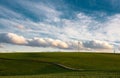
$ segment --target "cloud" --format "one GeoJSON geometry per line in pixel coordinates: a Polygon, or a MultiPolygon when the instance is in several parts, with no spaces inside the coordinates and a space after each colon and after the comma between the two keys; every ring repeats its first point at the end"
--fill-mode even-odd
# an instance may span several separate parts
{"type": "Polygon", "coordinates": [[[87,41],[79,41],[79,43],[78,45],[78,41],[71,41],[65,42],[67,41],[58,40],[47,38],[36,38],[28,40],[28,46],[44,47],[51,47],[63,49],[74,50],[78,49],[79,46],[79,49],[84,50],[92,49],[91,50],[93,49],[96,50],[109,50],[113,49],[113,45],[109,44],[109,42],[97,40],[87,41]]]}
{"type": "MultiPolygon", "coordinates": [[[[112,47],[113,46],[109,44],[109,40],[110,41],[120,41],[120,14],[117,14],[109,16],[109,14],[107,17],[107,13],[97,11],[95,15],[93,12],[93,16],[90,15],[80,11],[72,13],[73,14],[72,16],[70,12],[73,12],[71,11],[67,13],[67,11],[65,14],[64,10],[59,10],[62,8],[57,6],[53,5],[48,1],[48,3],[29,1],[25,0],[27,1],[16,1],[14,2],[18,4],[18,10],[4,6],[0,5],[0,11],[1,9],[0,16],[0,33],[6,32],[4,34],[0,34],[0,42],[23,45],[29,46],[40,47],[51,47],[63,49],[77,49],[78,45],[78,40],[80,40],[80,43],[79,48],[82,49],[89,49],[87,48],[94,49],[111,49],[112,47]],[[37,19],[33,17],[35,16],[40,20],[36,21],[35,20],[37,19]],[[21,36],[17,35],[18,33],[23,36],[21,36]],[[104,42],[104,40],[107,41],[108,41],[108,42],[104,42]],[[9,32],[13,32],[14,33],[9,33],[9,32]],[[68,18],[66,16],[67,14],[68,18]],[[31,17],[32,19],[32,20],[30,19],[31,17]]],[[[64,5],[61,7],[63,7],[68,5],[64,5]]]]}
{"type": "Polygon", "coordinates": [[[30,39],[25,38],[22,36],[16,35],[18,34],[10,33],[1,33],[0,36],[0,42],[3,43],[7,43],[19,45],[29,46],[36,47],[42,47],[46,48],[50,47],[62,49],[74,50],[78,49],[79,46],[79,49],[83,50],[92,49],[98,50],[99,48],[99,50],[106,49],[112,49],[113,47],[114,46],[105,41],[96,40],[88,41],[79,41],[79,44],[78,41],[65,41],[48,38],[41,38],[37,37],[30,39]]]}
{"type": "MultiPolygon", "coordinates": [[[[1,11],[2,10],[0,15],[4,17],[4,16],[8,16],[5,18],[0,18],[0,23],[2,28],[3,27],[4,29],[0,28],[0,32],[12,32],[21,34],[25,36],[26,37],[33,37],[35,36],[48,37],[63,40],[94,40],[92,39],[101,40],[111,40],[113,41],[120,40],[120,36],[119,31],[120,29],[119,24],[120,18],[120,14],[113,15],[111,16],[105,16],[103,20],[98,19],[96,15],[94,17],[84,13],[85,12],[78,12],[74,14],[74,18],[70,19],[61,17],[62,13],[64,15],[62,16],[67,15],[63,13],[65,12],[57,9],[59,8],[54,7],[54,5],[47,4],[42,2],[26,1],[17,1],[16,3],[22,6],[21,8],[27,9],[26,10],[27,12],[31,12],[37,16],[38,18],[42,19],[43,16],[47,17],[48,18],[43,20],[45,21],[39,21],[35,22],[28,18],[25,18],[24,14],[20,13],[22,12],[17,13],[17,11],[16,11],[12,9],[12,10],[6,7],[0,6],[1,11]],[[55,22],[54,19],[54,18],[60,20],[55,22]],[[18,19],[17,17],[18,15],[18,19]],[[24,32],[23,30],[24,28],[24,32]],[[34,6],[31,6],[32,5],[34,6]],[[42,16],[41,15],[42,13],[42,16]],[[27,34],[24,34],[25,33],[27,34]]],[[[102,19],[104,15],[106,15],[106,13],[102,13],[98,12],[97,11],[98,15],[102,15],[102,19]]]]}
{"type": "Polygon", "coordinates": [[[85,45],[83,46],[88,48],[95,49],[100,49],[98,50],[103,49],[113,49],[113,45],[112,45],[105,41],[95,40],[91,40],[93,41],[87,41],[83,43],[85,45]]]}
{"type": "Polygon", "coordinates": [[[7,18],[12,19],[13,18],[20,19],[24,19],[24,16],[23,15],[12,10],[2,6],[0,6],[0,11],[1,9],[0,16],[3,18],[7,18]]]}
{"type": "Polygon", "coordinates": [[[43,47],[47,47],[48,45],[48,43],[46,42],[47,41],[42,38],[32,38],[34,39],[30,39],[26,40],[28,41],[28,44],[26,45],[31,46],[43,47]]]}
{"type": "Polygon", "coordinates": [[[21,25],[17,25],[16,27],[21,30],[24,30],[25,28],[25,26],[21,25]]]}
{"type": "Polygon", "coordinates": [[[108,40],[115,41],[119,41],[120,39],[120,33],[119,35],[120,31],[119,32],[120,28],[120,14],[116,14],[116,15],[109,17],[107,22],[102,25],[106,26],[101,30],[101,32],[105,32],[106,37],[110,39],[108,40]]]}
{"type": "Polygon", "coordinates": [[[3,26],[7,29],[0,29],[1,32],[9,32],[20,33],[20,34],[25,36],[26,37],[32,37],[32,38],[36,36],[46,37],[58,39],[65,41],[70,40],[101,40],[118,41],[120,40],[120,36],[119,32],[120,28],[119,23],[120,25],[119,19],[120,21],[120,15],[118,14],[112,16],[106,17],[104,22],[96,20],[92,17],[80,12],[81,13],[77,13],[75,18],[73,19],[58,18],[62,20],[58,23],[60,24],[52,24],[45,21],[43,22],[35,22],[28,19],[29,20],[19,19],[10,19],[12,20],[0,18],[0,22],[2,25],[0,26],[3,26]],[[25,30],[23,31],[20,29],[24,29],[25,27],[25,30]],[[4,30],[6,31],[3,31],[4,30]],[[25,33],[27,34],[24,34],[25,33]]]}
{"type": "Polygon", "coordinates": [[[75,40],[74,41],[70,41],[66,43],[69,45],[69,49],[78,50],[78,48],[83,50],[84,49],[85,49],[82,41],[79,41],[79,42],[75,40]],[[78,45],[78,43],[79,43],[79,44],[78,45]]]}
{"type": "Polygon", "coordinates": [[[52,46],[56,47],[63,48],[65,49],[69,47],[67,43],[63,41],[59,40],[55,40],[52,42],[52,46]]]}
{"type": "Polygon", "coordinates": [[[13,33],[3,33],[1,34],[0,35],[0,42],[7,43],[15,44],[22,45],[27,43],[26,39],[22,36],[19,36],[13,33]]]}
{"type": "Polygon", "coordinates": [[[25,1],[18,1],[16,2],[22,6],[22,8],[26,9],[29,13],[27,14],[31,14],[30,13],[37,17],[38,17],[39,20],[41,20],[45,19],[45,21],[49,22],[53,21],[51,22],[57,22],[61,20],[59,18],[62,13],[60,11],[56,10],[56,9],[51,3],[50,5],[48,0],[48,4],[46,4],[42,1],[38,1],[37,3],[33,1],[29,1],[27,0],[25,1]],[[33,5],[35,6],[30,6],[33,5]]]}
{"type": "Polygon", "coordinates": [[[0,44],[0,48],[4,48],[4,45],[0,44]]]}
{"type": "Polygon", "coordinates": [[[44,39],[46,38],[32,38],[34,39],[29,39],[28,42],[28,44],[26,45],[31,46],[44,47],[52,47],[64,49],[68,48],[68,47],[67,43],[64,42],[60,40],[55,40],[48,38],[44,39]]]}

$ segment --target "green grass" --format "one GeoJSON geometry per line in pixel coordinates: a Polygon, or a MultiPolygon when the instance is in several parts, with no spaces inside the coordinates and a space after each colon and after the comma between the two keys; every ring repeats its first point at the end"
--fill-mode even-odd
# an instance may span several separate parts
{"type": "Polygon", "coordinates": [[[27,61],[13,60],[6,60],[0,59],[0,75],[6,76],[6,75],[10,76],[8,75],[32,75],[41,74],[58,73],[62,72],[66,72],[69,70],[64,69],[54,65],[46,63],[37,62],[31,61],[27,61]]]}
{"type": "Polygon", "coordinates": [[[73,78],[73,76],[77,78],[78,77],[88,78],[92,77],[93,78],[97,78],[97,76],[99,76],[103,78],[106,77],[104,78],[119,78],[120,76],[120,56],[119,54],[103,53],[69,53],[59,52],[55,53],[51,53],[45,52],[47,53],[6,53],[0,54],[0,58],[4,58],[13,59],[11,60],[0,59],[0,72],[1,78],[4,76],[4,78],[16,78],[15,74],[16,75],[34,75],[32,76],[20,76],[20,78],[44,78],[45,75],[45,78],[59,78],[56,76],[61,76],[61,78],[67,78],[68,76],[72,78],[73,78]],[[51,65],[51,61],[53,63],[57,63],[62,64],[69,67],[79,69],[84,69],[84,71],[76,71],[68,70],[56,65],[52,64],[51,65]],[[50,63],[39,62],[41,61],[50,62],[50,63]],[[103,75],[104,77],[102,77],[103,75]],[[20,60],[21,59],[23,60],[20,60]],[[87,77],[88,76],[90,77],[87,77]]]}
{"type": "Polygon", "coordinates": [[[120,78],[120,73],[115,73],[101,72],[66,72],[62,73],[58,73],[48,74],[34,75],[30,75],[18,76],[0,76],[0,78],[120,78]]]}

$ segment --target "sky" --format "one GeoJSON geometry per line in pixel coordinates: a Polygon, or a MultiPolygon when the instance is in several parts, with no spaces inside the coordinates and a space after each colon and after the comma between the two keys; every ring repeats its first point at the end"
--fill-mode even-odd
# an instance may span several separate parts
{"type": "Polygon", "coordinates": [[[58,51],[77,51],[79,47],[80,51],[97,51],[101,52],[103,51],[108,52],[112,52],[115,48],[118,52],[120,49],[120,0],[0,0],[0,51],[3,52],[29,52],[58,51]]]}

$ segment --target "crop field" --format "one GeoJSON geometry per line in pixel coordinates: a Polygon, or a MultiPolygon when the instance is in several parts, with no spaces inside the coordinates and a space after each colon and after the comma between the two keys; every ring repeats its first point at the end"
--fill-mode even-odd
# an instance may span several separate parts
{"type": "Polygon", "coordinates": [[[1,53],[0,56],[0,78],[120,78],[120,56],[119,54],[105,53],[88,53],[68,52],[46,52],[42,53],[1,53]]]}

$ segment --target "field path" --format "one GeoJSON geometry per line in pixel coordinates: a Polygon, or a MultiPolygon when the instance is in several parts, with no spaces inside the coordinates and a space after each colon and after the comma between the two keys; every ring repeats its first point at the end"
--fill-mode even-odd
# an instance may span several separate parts
{"type": "Polygon", "coordinates": [[[33,62],[46,63],[50,64],[61,67],[62,68],[69,70],[76,71],[85,71],[85,69],[78,69],[66,66],[62,64],[58,63],[50,62],[37,60],[33,60],[23,59],[16,59],[4,58],[0,58],[2,60],[9,60],[22,61],[26,61],[33,62]]]}

